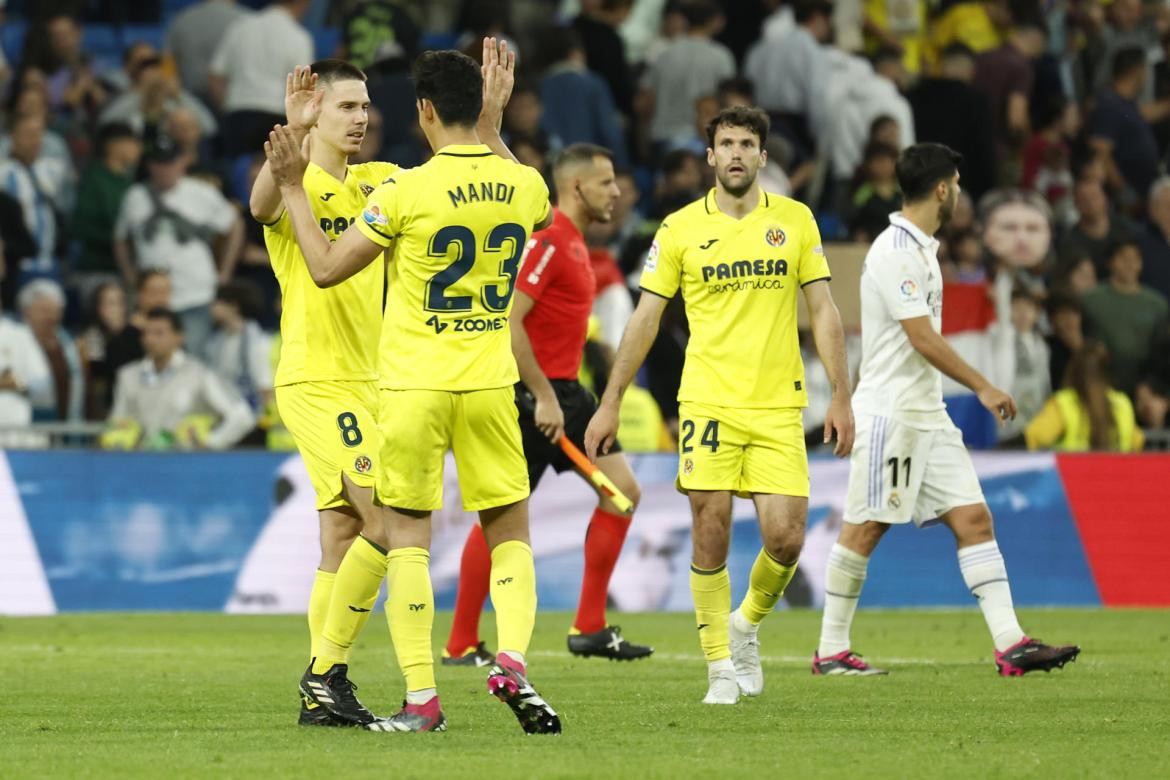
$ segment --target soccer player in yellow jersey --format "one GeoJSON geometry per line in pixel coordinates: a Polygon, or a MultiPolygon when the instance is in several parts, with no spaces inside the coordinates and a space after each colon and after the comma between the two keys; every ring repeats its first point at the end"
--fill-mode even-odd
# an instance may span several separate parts
{"type": "MultiPolygon", "coordinates": [[[[429,573],[430,513],[442,506],[442,472],[446,450],[454,449],[465,509],[478,512],[493,559],[490,590],[497,617],[499,653],[488,677],[488,690],[510,706],[527,733],[559,733],[560,719],[528,682],[524,658],[534,625],[536,605],[534,565],[528,541],[528,480],[512,387],[519,378],[507,322],[517,273],[528,235],[552,221],[547,188],[537,171],[496,155],[475,131],[484,91],[478,66],[463,54],[447,51],[423,53],[413,66],[420,126],[435,154],[424,166],[397,174],[372,194],[356,225],[331,244],[312,217],[301,174],[304,162],[293,134],[284,128],[273,133],[266,148],[310,271],[317,284],[328,287],[354,275],[391,247],[389,291],[379,350],[379,423],[383,444],[376,488],[378,502],[386,507],[390,542],[387,611],[398,659],[407,682],[406,705],[397,717],[405,730],[427,730],[444,721],[435,686],[431,640],[434,602],[429,573]]],[[[497,50],[485,46],[485,75],[492,80],[497,50]]]]}
{"type": "MultiPolygon", "coordinates": [[[[376,415],[377,348],[374,335],[380,328],[385,275],[383,263],[374,263],[336,287],[320,290],[311,279],[278,188],[266,163],[257,178],[250,199],[251,212],[265,227],[265,240],[282,293],[281,352],[275,380],[278,409],[298,447],[315,490],[320,522],[321,559],[308,604],[312,659],[322,655],[322,645],[329,642],[340,663],[334,673],[337,699],[353,697],[346,675],[347,652],[373,608],[374,595],[357,595],[347,581],[366,570],[377,571],[379,582],[385,573],[387,540],[381,508],[373,505],[372,492],[379,449],[376,415]],[[355,555],[342,559],[361,532],[355,555]]],[[[365,135],[369,102],[363,71],[341,60],[325,60],[294,70],[285,84],[288,126],[300,143],[308,139],[310,161],[303,177],[315,221],[332,239],[342,234],[363,209],[367,195],[399,169],[393,164],[377,162],[349,166],[348,157],[357,152],[365,135]]],[[[303,692],[300,722],[304,725],[351,725],[303,692]]],[[[349,704],[362,722],[375,720],[354,698],[349,704]]]]}
{"type": "Polygon", "coordinates": [[[735,107],[719,112],[708,125],[708,163],[716,169],[715,189],[664,219],[648,254],[641,277],[642,296],[622,338],[611,377],[584,439],[591,458],[607,452],[617,432],[620,400],[650,348],[666,304],[681,288],[691,331],[680,388],[679,487],[689,494],[693,517],[691,585],[701,645],[708,663],[709,688],[704,703],[735,704],[740,694],[759,695],[764,687],[756,634],[760,622],[772,610],[795,572],[807,517],[809,480],[800,409],[807,404],[797,330],[797,292],[803,290],[819,354],[832,384],[832,401],[825,421],[825,442],[836,431],[838,456],[849,454],[853,436],[843,330],[828,284],[830,273],[811,210],[793,200],[761,190],[755,176],[766,160],[767,116],[757,108],[735,107]],[[733,494],[754,499],[764,545],[752,568],[748,593],[737,611],[731,614],[731,586],[726,568],[733,494]]]}

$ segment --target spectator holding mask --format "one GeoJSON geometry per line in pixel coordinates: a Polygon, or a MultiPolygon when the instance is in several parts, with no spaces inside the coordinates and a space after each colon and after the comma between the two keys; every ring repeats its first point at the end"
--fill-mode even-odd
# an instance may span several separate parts
{"type": "Polygon", "coordinates": [[[185,175],[185,160],[176,146],[159,146],[148,155],[148,181],[132,186],[125,196],[115,229],[115,253],[126,283],[132,285],[141,269],[158,268],[167,271],[173,284],[171,305],[184,324],[188,349],[194,354],[201,355],[211,331],[210,305],[214,298],[217,284],[231,279],[243,241],[243,223],[236,208],[217,190],[207,183],[185,175]]]}
{"type": "Polygon", "coordinates": [[[125,293],[119,282],[111,281],[96,287],[90,297],[87,313],[89,322],[79,339],[79,350],[85,370],[86,380],[85,419],[90,420],[105,420],[111,405],[116,371],[111,360],[110,346],[128,327],[125,293]]]}
{"type": "Polygon", "coordinates": [[[81,357],[74,340],[62,326],[65,306],[65,297],[62,288],[50,279],[37,279],[25,285],[19,293],[18,302],[24,322],[30,331],[49,370],[52,381],[48,393],[31,396],[34,421],[81,421],[85,394],[81,357]]]}
{"type": "Polygon", "coordinates": [[[239,442],[254,427],[255,419],[247,404],[234,389],[203,364],[182,350],[183,337],[182,320],[175,314],[163,308],[147,312],[142,341],[146,357],[122,368],[117,375],[114,403],[110,416],[111,429],[101,438],[103,446],[109,448],[147,448],[168,449],[174,446],[183,449],[227,449],[239,442]]]}
{"type": "Polygon", "coordinates": [[[1161,295],[1140,283],[1142,257],[1139,245],[1132,241],[1122,241],[1114,248],[1110,256],[1108,280],[1084,296],[1083,303],[1087,336],[1101,340],[1112,358],[1112,385],[1126,394],[1132,394],[1138,379],[1154,354],[1154,347],[1166,332],[1170,307],[1161,295]]]}
{"type": "Polygon", "coordinates": [[[1140,451],[1143,445],[1143,434],[1136,424],[1134,408],[1127,395],[1111,387],[1108,350],[1100,343],[1089,342],[1073,356],[1068,368],[1065,388],[1055,393],[1045,404],[1042,410],[1026,427],[1024,434],[1029,450],[1052,449],[1075,452],[1088,450],[1129,452],[1140,451]]]}
{"type": "Polygon", "coordinates": [[[1044,277],[1052,246],[1052,214],[1048,203],[1036,193],[1022,190],[997,190],[985,197],[980,205],[984,223],[983,239],[988,252],[996,262],[995,275],[1007,274],[1004,283],[1009,292],[1015,284],[1022,284],[1035,295],[1044,295],[1044,277]]]}

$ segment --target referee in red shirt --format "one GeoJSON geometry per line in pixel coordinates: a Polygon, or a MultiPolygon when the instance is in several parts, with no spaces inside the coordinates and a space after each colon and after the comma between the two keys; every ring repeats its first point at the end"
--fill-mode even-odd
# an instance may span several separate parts
{"type": "MultiPolygon", "coordinates": [[[[552,225],[531,237],[518,275],[511,319],[512,343],[521,378],[515,393],[532,490],[550,465],[559,473],[574,468],[557,443],[563,433],[579,447],[583,447],[584,432],[597,406],[591,393],[577,382],[595,291],[595,276],[582,232],[593,222],[608,222],[619,193],[610,151],[591,144],[574,144],[565,149],[555,163],[553,173],[558,202],[552,225]]],[[[577,615],[568,637],[568,648],[573,655],[633,659],[650,656],[652,648],[626,642],[618,628],[607,624],[605,612],[609,582],[633,514],[622,512],[601,492],[586,535],[584,576],[577,615]]],[[[480,525],[473,526],[463,550],[454,621],[442,660],[443,664],[484,666],[494,660],[478,637],[478,623],[490,584],[490,554],[480,525]]],[[[616,446],[596,464],[635,505],[641,492],[625,457],[616,446]]]]}

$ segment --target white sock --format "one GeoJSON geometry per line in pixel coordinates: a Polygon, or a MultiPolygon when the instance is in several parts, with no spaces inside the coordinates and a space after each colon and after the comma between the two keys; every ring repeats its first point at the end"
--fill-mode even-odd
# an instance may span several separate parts
{"type": "Polygon", "coordinates": [[[966,585],[978,601],[998,652],[1005,650],[1023,639],[1024,633],[1019,624],[1014,609],[1005,564],[996,540],[967,547],[958,550],[959,565],[966,585]]]}
{"type": "Polygon", "coordinates": [[[408,704],[416,705],[420,705],[424,704],[437,695],[437,688],[433,688],[422,689],[418,691],[408,691],[406,694],[406,700],[408,704]]]}
{"type": "Polygon", "coordinates": [[[850,628],[867,572],[868,557],[854,552],[839,544],[834,544],[830,551],[826,572],[826,588],[818,656],[822,658],[830,657],[850,649],[850,628]]]}
{"type": "Polygon", "coordinates": [[[732,618],[735,629],[740,632],[746,634],[754,635],[758,633],[759,624],[754,624],[747,620],[738,609],[732,613],[732,618]]]}
{"type": "Polygon", "coordinates": [[[709,678],[721,674],[725,674],[734,676],[735,672],[733,664],[730,658],[726,658],[708,662],[708,668],[709,678]]]}

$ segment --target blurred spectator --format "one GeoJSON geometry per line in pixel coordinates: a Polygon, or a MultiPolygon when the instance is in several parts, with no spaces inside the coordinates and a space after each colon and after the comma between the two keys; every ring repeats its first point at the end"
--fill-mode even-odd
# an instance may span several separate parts
{"type": "MultiPolygon", "coordinates": [[[[53,391],[52,378],[47,364],[34,336],[26,325],[0,315],[0,429],[26,427],[33,421],[33,399],[51,397],[53,391]]],[[[0,430],[0,443],[4,446],[19,446],[22,442],[18,433],[0,430]]]]}
{"type": "Polygon", "coordinates": [[[1048,318],[1052,333],[1047,339],[1050,358],[1049,365],[1050,384],[1055,390],[1064,386],[1067,369],[1073,354],[1077,353],[1084,345],[1082,306],[1078,298],[1067,295],[1057,294],[1049,299],[1047,307],[1048,318]]]}
{"type": "Polygon", "coordinates": [[[1170,177],[1162,176],[1152,185],[1147,209],[1148,221],[1144,230],[1140,232],[1138,238],[1142,253],[1142,265],[1141,282],[1160,293],[1165,298],[1170,299],[1170,177]]]}
{"type": "Polygon", "coordinates": [[[37,279],[24,286],[20,292],[18,301],[23,321],[30,330],[47,365],[52,379],[50,392],[42,396],[31,395],[34,421],[76,421],[82,419],[85,389],[80,354],[73,339],[62,326],[65,307],[65,295],[60,285],[50,279],[37,279]]]}
{"type": "Polygon", "coordinates": [[[999,430],[1000,442],[1014,438],[1024,431],[1026,424],[1037,416],[1052,392],[1050,372],[1050,356],[1047,344],[1038,329],[1040,309],[1037,299],[1023,289],[1016,289],[1012,293],[1005,341],[1014,358],[1014,370],[1009,390],[1017,405],[1018,413],[1015,419],[1005,423],[999,430]]]}
{"type": "Polygon", "coordinates": [[[714,94],[701,97],[695,101],[694,112],[694,125],[690,136],[680,136],[667,144],[663,149],[670,151],[677,149],[683,149],[699,156],[706,157],[707,139],[706,130],[708,122],[718,113],[721,108],[719,100],[714,94]]]}
{"type": "Polygon", "coordinates": [[[259,292],[254,286],[244,282],[229,282],[219,287],[211,310],[216,329],[208,343],[208,367],[217,373],[221,379],[235,387],[256,415],[260,415],[273,398],[273,371],[270,360],[272,337],[263,331],[256,319],[262,306],[259,292]]]}
{"type": "Polygon", "coordinates": [[[508,142],[515,138],[523,137],[535,140],[554,154],[564,145],[558,138],[550,138],[542,125],[544,110],[539,90],[533,83],[520,81],[516,86],[505,110],[502,126],[503,137],[508,142]]]}
{"type": "Polygon", "coordinates": [[[602,78],[586,69],[584,51],[576,34],[571,28],[555,28],[545,33],[543,43],[547,51],[556,53],[548,58],[553,63],[540,82],[540,98],[543,105],[542,127],[564,145],[581,142],[596,144],[613,151],[616,164],[623,164],[629,157],[609,90],[602,78]]]}
{"type": "Polygon", "coordinates": [[[132,88],[135,76],[142,64],[150,60],[156,59],[160,56],[152,43],[145,41],[138,41],[128,45],[123,54],[121,67],[114,70],[109,70],[101,74],[101,81],[109,90],[112,96],[117,96],[128,91],[132,88]]]}
{"type": "Polygon", "coordinates": [[[313,62],[313,40],[298,21],[308,8],[310,0],[275,0],[261,12],[244,17],[231,25],[218,46],[210,64],[209,88],[214,103],[224,115],[221,137],[223,155],[231,157],[260,150],[273,125],[284,121],[284,97],[286,76],[297,66],[313,62]]]}
{"type": "Polygon", "coordinates": [[[1066,225],[1074,219],[1075,211],[1072,198],[1073,180],[1071,165],[1071,151],[1068,140],[1074,137],[1079,129],[1079,114],[1076,105],[1061,97],[1046,101],[1038,114],[1037,130],[1030,139],[1024,152],[1021,186],[1034,190],[1046,198],[1053,209],[1057,224],[1066,225]]]}
{"type": "Polygon", "coordinates": [[[1126,240],[1115,246],[1110,255],[1108,281],[1085,295],[1083,301],[1087,334],[1103,342],[1112,358],[1112,385],[1128,394],[1132,394],[1137,381],[1151,356],[1156,342],[1165,333],[1168,322],[1168,305],[1166,299],[1139,282],[1143,260],[1137,242],[1126,240]]]}
{"type": "Polygon", "coordinates": [[[1105,7],[1107,16],[1104,24],[1096,28],[1089,27],[1089,44],[1085,53],[1092,69],[1090,75],[1090,88],[1095,92],[1108,87],[1112,76],[1111,67],[1117,53],[1125,49],[1139,49],[1148,53],[1159,47],[1157,26],[1143,19],[1142,0],[1113,0],[1105,7]]]}
{"type": "Polygon", "coordinates": [[[1145,51],[1139,48],[1126,48],[1118,51],[1113,60],[1111,86],[1102,91],[1097,97],[1095,108],[1088,118],[1086,128],[1093,147],[1107,159],[1109,183],[1116,188],[1123,183],[1130,189],[1131,200],[1140,200],[1145,197],[1157,175],[1160,159],[1153,132],[1138,103],[1146,82],[1148,69],[1145,51]]]}
{"type": "Polygon", "coordinates": [[[587,0],[582,5],[582,12],[571,22],[582,44],[586,63],[589,69],[603,78],[607,85],[617,108],[628,118],[633,116],[634,82],[626,56],[625,45],[617,29],[629,16],[634,0],[587,0]]]}
{"type": "Polygon", "coordinates": [[[174,285],[171,305],[183,322],[189,351],[201,355],[211,331],[210,304],[214,298],[217,284],[232,277],[243,239],[243,225],[237,209],[215,188],[204,182],[185,175],[185,162],[175,146],[157,148],[148,158],[149,181],[132,186],[125,196],[114,231],[116,257],[126,283],[132,284],[141,269],[158,268],[166,270],[174,285]]]}
{"type": "Polygon", "coordinates": [[[142,61],[132,75],[133,81],[131,89],[110,101],[101,113],[99,120],[101,124],[116,122],[126,123],[144,139],[148,148],[154,146],[168,114],[181,107],[187,110],[196,118],[203,133],[212,135],[216,130],[216,122],[211,113],[190,93],[181,88],[176,77],[166,72],[161,59],[156,56],[142,61]]]}
{"type": "Polygon", "coordinates": [[[22,258],[18,268],[14,267],[9,272],[23,279],[59,276],[58,250],[63,237],[59,229],[59,220],[64,208],[65,189],[70,173],[52,160],[39,158],[45,131],[44,119],[33,115],[19,115],[12,120],[11,145],[8,158],[0,162],[0,184],[6,192],[20,203],[26,227],[36,243],[37,249],[35,254],[22,258]]]}
{"type": "Polygon", "coordinates": [[[23,69],[35,68],[45,74],[50,104],[55,113],[63,117],[82,117],[104,103],[105,93],[92,70],[89,59],[82,49],[82,29],[77,20],[67,14],[59,13],[45,19],[44,23],[31,25],[25,47],[23,69]]]}
{"type": "MultiPolygon", "coordinates": [[[[39,117],[46,127],[39,153],[36,158],[38,163],[49,162],[55,169],[66,173],[66,180],[62,183],[66,194],[71,190],[73,157],[69,143],[62,134],[54,130],[54,123],[45,91],[38,87],[30,86],[22,89],[17,93],[9,116],[12,121],[21,116],[39,117]]],[[[6,135],[0,138],[0,157],[7,157],[11,149],[11,137],[6,135]]],[[[70,201],[67,194],[63,202],[70,201]]]]}
{"type": "Polygon", "coordinates": [[[88,325],[77,340],[86,375],[86,393],[84,414],[86,420],[105,420],[112,402],[116,370],[111,360],[110,345],[128,328],[125,292],[116,280],[102,284],[95,288],[89,298],[87,311],[88,325]]]}
{"type": "Polygon", "coordinates": [[[1001,161],[1008,162],[1013,160],[1028,137],[1030,130],[1029,106],[1034,83],[1033,62],[1044,52],[1047,41],[1046,30],[1039,21],[1023,21],[1014,26],[1004,44],[977,55],[973,85],[989,97],[993,115],[993,124],[1001,151],[1001,161]]]}
{"type": "Polygon", "coordinates": [[[829,131],[828,78],[830,67],[825,46],[831,33],[830,21],[833,6],[826,0],[802,0],[795,7],[795,25],[774,40],[765,36],[749,51],[744,64],[744,72],[754,83],[758,105],[772,116],[774,124],[773,130],[784,134],[796,147],[796,160],[801,161],[827,146],[829,131]]]}
{"type": "Polygon", "coordinates": [[[701,163],[697,156],[685,150],[677,150],[667,154],[661,164],[662,178],[656,191],[651,216],[659,220],[686,204],[700,197],[703,181],[701,163]]]}
{"type": "Polygon", "coordinates": [[[88,299],[95,286],[116,277],[118,271],[113,251],[113,237],[115,224],[124,195],[133,183],[142,156],[142,144],[137,134],[126,123],[114,122],[101,127],[98,136],[98,156],[92,160],[81,177],[72,223],[72,234],[80,243],[80,252],[72,281],[76,284],[83,298],[88,299]]]}
{"type": "Polygon", "coordinates": [[[945,281],[950,283],[972,285],[981,285],[987,281],[987,270],[984,264],[984,247],[977,233],[972,230],[953,235],[948,242],[949,259],[942,269],[945,281]]]}
{"type": "Polygon", "coordinates": [[[1090,256],[1082,256],[1060,261],[1052,275],[1051,288],[1054,293],[1066,295],[1079,299],[1098,285],[1097,269],[1090,256]]]}
{"type": "Polygon", "coordinates": [[[237,7],[235,0],[201,0],[186,6],[171,22],[167,30],[164,50],[174,61],[182,86],[205,102],[210,104],[209,68],[219,44],[229,29],[247,12],[237,7]]]}
{"type": "MultiPolygon", "coordinates": [[[[406,4],[396,0],[366,0],[349,4],[352,8],[341,23],[343,53],[339,55],[360,69],[369,69],[377,63],[390,59],[413,60],[419,50],[421,32],[406,4]]],[[[320,56],[332,56],[333,52],[322,52],[320,56]]]]}
{"type": "Polygon", "coordinates": [[[1091,341],[1074,355],[1068,367],[1067,387],[1055,393],[1025,429],[1025,439],[1029,449],[1054,449],[1062,451],[1141,451],[1143,443],[1142,433],[1135,423],[1134,409],[1128,397],[1111,386],[1108,353],[1103,345],[1091,341]]]}
{"type": "Polygon", "coordinates": [[[1164,430],[1170,428],[1170,385],[1164,380],[1156,376],[1151,375],[1144,378],[1138,382],[1135,393],[1135,411],[1139,425],[1145,430],[1164,430]]]}
{"type": "Polygon", "coordinates": [[[109,364],[109,373],[116,377],[118,370],[127,364],[142,358],[143,352],[141,336],[146,324],[147,313],[155,309],[169,309],[172,291],[171,279],[166,272],[155,269],[147,269],[139,276],[135,299],[135,309],[130,315],[126,327],[110,337],[107,343],[107,360],[109,364]]]}
{"type": "Polygon", "coordinates": [[[993,49],[1003,43],[1003,32],[1011,27],[1012,15],[1008,0],[960,0],[946,7],[931,23],[926,46],[927,71],[933,71],[938,62],[945,56],[945,51],[954,44],[961,44],[976,54],[993,49]]]}
{"type": "Polygon", "coordinates": [[[720,82],[735,75],[736,69],[733,54],[722,44],[713,40],[723,27],[724,17],[718,6],[710,0],[693,0],[680,8],[688,21],[686,34],[673,39],[651,64],[641,83],[646,103],[652,103],[649,137],[657,146],[690,134],[693,124],[693,109],[696,100],[705,95],[714,94],[720,82]]]}
{"type": "Polygon", "coordinates": [[[961,187],[977,200],[995,186],[997,169],[994,126],[988,97],[972,85],[975,72],[975,57],[970,48],[957,43],[947,48],[943,53],[939,77],[924,77],[908,94],[915,121],[915,134],[917,141],[943,143],[964,155],[960,165],[961,187]]]}
{"type": "Polygon", "coordinates": [[[889,226],[889,215],[901,208],[901,198],[895,170],[899,153],[897,149],[875,141],[866,148],[861,181],[852,194],[848,227],[851,240],[868,243],[889,226]]]}
{"type": "Polygon", "coordinates": [[[214,159],[210,143],[195,113],[186,107],[180,106],[169,112],[160,128],[164,139],[174,144],[183,158],[187,174],[200,177],[221,189],[220,168],[214,159]]]}
{"type": "Polygon", "coordinates": [[[37,251],[36,243],[24,220],[24,216],[21,203],[0,188],[0,311],[4,308],[14,308],[16,293],[19,281],[19,269],[23,258],[35,255],[37,251]]]}
{"type": "Polygon", "coordinates": [[[1093,260],[1099,278],[1104,278],[1109,274],[1108,265],[1111,252],[1119,243],[1131,239],[1131,230],[1122,217],[1110,213],[1109,203],[1103,188],[1099,183],[1089,179],[1081,179],[1075,183],[1073,191],[1074,203],[1079,219],[1066,233],[1060,245],[1059,256],[1067,261],[1087,256],[1093,260]]]}
{"type": "Polygon", "coordinates": [[[542,173],[547,181],[549,168],[548,164],[549,158],[552,153],[547,144],[541,137],[521,136],[516,136],[512,140],[510,145],[511,149],[521,164],[534,168],[542,173]]]}
{"type": "Polygon", "coordinates": [[[923,47],[927,22],[927,2],[923,0],[909,0],[893,3],[882,0],[863,0],[863,28],[866,53],[871,55],[883,49],[898,52],[905,70],[917,75],[923,67],[923,47]]]}
{"type": "Polygon", "coordinates": [[[888,50],[879,53],[874,65],[862,58],[830,49],[829,109],[830,113],[832,174],[838,185],[847,188],[862,164],[867,144],[873,141],[874,128],[879,124],[888,135],[881,140],[899,151],[914,143],[914,117],[909,103],[901,93],[892,71],[902,72],[900,56],[888,50]]]}
{"type": "Polygon", "coordinates": [[[253,428],[255,420],[247,404],[233,388],[200,362],[183,351],[182,321],[176,314],[164,309],[154,309],[147,314],[142,340],[146,357],[121,369],[117,375],[114,404],[109,419],[115,431],[129,431],[131,441],[153,448],[168,448],[173,445],[186,449],[224,449],[232,447],[253,428]]]}

